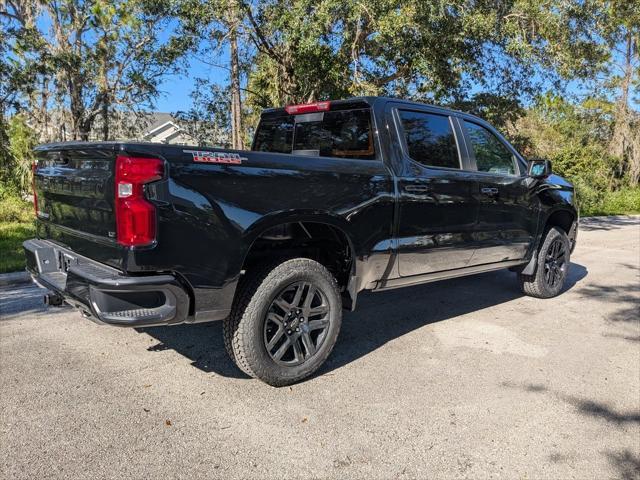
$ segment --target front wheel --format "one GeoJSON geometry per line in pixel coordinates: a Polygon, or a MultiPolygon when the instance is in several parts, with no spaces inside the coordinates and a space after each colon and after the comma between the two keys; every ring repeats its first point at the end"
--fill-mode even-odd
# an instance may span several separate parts
{"type": "Polygon", "coordinates": [[[340,329],[342,311],[341,298],[336,281],[329,271],[319,263],[304,257],[259,266],[241,282],[231,315],[224,323],[223,328],[227,350],[239,368],[249,375],[274,386],[283,386],[297,382],[309,376],[321,366],[333,349],[340,329]]]}
{"type": "Polygon", "coordinates": [[[536,272],[532,275],[528,275],[518,274],[519,283],[523,292],[527,295],[539,298],[550,298],[556,296],[561,292],[565,282],[570,264],[571,247],[571,243],[566,233],[555,227],[553,227],[548,230],[540,248],[538,252],[536,272]]]}

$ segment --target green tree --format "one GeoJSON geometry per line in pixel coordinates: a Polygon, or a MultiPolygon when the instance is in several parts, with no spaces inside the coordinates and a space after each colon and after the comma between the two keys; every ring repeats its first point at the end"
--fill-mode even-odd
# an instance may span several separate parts
{"type": "MultiPolygon", "coordinates": [[[[576,186],[581,210],[587,213],[607,212],[607,202],[612,192],[620,192],[629,199],[628,205],[635,205],[640,199],[640,191],[628,189],[628,179],[621,169],[622,158],[610,153],[608,147],[614,128],[616,104],[605,97],[588,98],[577,104],[557,95],[548,94],[540,97],[510,129],[509,134],[516,133],[527,141],[521,144],[521,150],[526,156],[549,158],[552,162],[554,171],[566,177],[576,186]]],[[[636,206],[629,209],[636,211],[636,206]]]]}
{"type": "MultiPolygon", "coordinates": [[[[244,46],[245,37],[242,12],[240,8],[240,0],[181,0],[180,16],[185,23],[184,33],[197,37],[198,43],[196,50],[199,61],[223,71],[228,78],[228,87],[227,92],[230,98],[228,107],[230,112],[230,144],[232,148],[243,149],[245,144],[245,133],[243,125],[243,111],[242,76],[252,54],[244,46]]],[[[192,98],[201,104],[206,103],[206,97],[214,98],[218,93],[220,82],[214,83],[208,82],[213,89],[207,93],[198,91],[205,83],[199,82],[193,92],[192,98]]],[[[219,118],[208,119],[219,126],[219,118]]]]}
{"type": "MultiPolygon", "coordinates": [[[[109,138],[109,114],[114,108],[137,109],[150,103],[158,94],[159,81],[167,74],[175,71],[178,59],[190,47],[189,38],[170,34],[175,19],[173,3],[162,0],[120,0],[116,1],[96,0],[51,0],[34,3],[17,0],[7,0],[2,11],[3,24],[12,33],[10,59],[32,72],[29,88],[24,89],[24,96],[39,97],[39,108],[29,108],[29,112],[38,116],[35,122],[46,132],[48,123],[47,115],[54,104],[69,112],[72,127],[71,138],[86,140],[100,114],[102,119],[102,137],[109,138]]],[[[31,98],[31,107],[36,102],[31,98]]]]}
{"type": "Polygon", "coordinates": [[[631,102],[634,95],[639,97],[635,100],[640,101],[640,2],[619,0],[601,2],[600,6],[606,19],[602,33],[603,40],[610,50],[603,83],[605,87],[613,91],[613,95],[616,99],[615,106],[613,132],[610,140],[609,149],[612,154],[622,158],[622,169],[628,171],[630,183],[636,186],[640,180],[640,114],[631,108],[631,102]]]}
{"type": "Polygon", "coordinates": [[[224,88],[205,79],[197,78],[195,82],[195,87],[191,93],[192,107],[186,110],[173,113],[179,124],[189,135],[195,139],[200,146],[209,145],[225,147],[232,147],[231,122],[231,116],[229,88],[224,88]]]}
{"type": "Polygon", "coordinates": [[[355,95],[396,95],[437,102],[463,102],[479,89],[487,93],[513,99],[532,97],[541,90],[544,83],[593,74],[602,63],[605,52],[587,33],[596,23],[582,1],[540,3],[532,0],[516,0],[504,2],[469,2],[464,0],[411,2],[399,0],[374,0],[366,3],[355,0],[271,0],[244,4],[250,35],[258,52],[255,69],[250,74],[249,89],[263,93],[273,105],[355,95]]]}
{"type": "Polygon", "coordinates": [[[33,154],[33,149],[37,143],[37,137],[33,129],[28,126],[24,115],[15,115],[10,118],[5,132],[6,150],[6,156],[3,160],[2,176],[0,180],[4,186],[20,194],[25,194],[31,191],[32,164],[34,159],[33,154]]]}

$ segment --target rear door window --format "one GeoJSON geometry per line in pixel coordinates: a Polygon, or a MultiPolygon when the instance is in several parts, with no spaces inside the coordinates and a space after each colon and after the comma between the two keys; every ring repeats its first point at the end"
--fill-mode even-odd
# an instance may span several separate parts
{"type": "Polygon", "coordinates": [[[281,115],[272,118],[264,117],[261,122],[256,135],[254,150],[285,153],[303,154],[327,157],[334,157],[354,159],[375,159],[375,154],[370,109],[349,110],[321,112],[299,115],[281,115]]]}
{"type": "Polygon", "coordinates": [[[448,116],[416,111],[400,110],[398,111],[403,129],[408,152],[411,159],[426,166],[460,169],[460,161],[452,125],[448,116]]]}

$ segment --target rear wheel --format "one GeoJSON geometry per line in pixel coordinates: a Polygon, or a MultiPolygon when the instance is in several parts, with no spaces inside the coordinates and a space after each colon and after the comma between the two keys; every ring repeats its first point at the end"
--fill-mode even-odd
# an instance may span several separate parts
{"type": "Polygon", "coordinates": [[[556,227],[552,227],[547,232],[543,242],[538,252],[536,272],[532,275],[527,275],[519,274],[518,276],[522,292],[528,295],[539,298],[550,298],[556,296],[561,292],[565,282],[570,264],[571,244],[566,233],[556,227]]]}
{"type": "Polygon", "coordinates": [[[342,308],[340,295],[336,281],[327,269],[317,262],[304,257],[263,265],[241,283],[231,315],[224,324],[225,347],[239,368],[249,375],[274,386],[282,386],[297,382],[309,376],[322,365],[332,350],[337,338],[341,323],[342,308]]]}

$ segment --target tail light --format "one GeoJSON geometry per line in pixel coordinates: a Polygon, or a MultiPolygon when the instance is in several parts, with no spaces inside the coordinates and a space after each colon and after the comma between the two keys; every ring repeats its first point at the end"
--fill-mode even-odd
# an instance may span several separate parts
{"type": "Polygon", "coordinates": [[[290,105],[285,107],[285,111],[290,115],[310,113],[319,112],[329,111],[331,103],[330,101],[323,101],[319,102],[297,105],[290,105]]]}
{"type": "Polygon", "coordinates": [[[144,197],[144,184],[161,179],[163,175],[163,161],[156,158],[129,157],[120,155],[116,159],[115,184],[115,204],[117,239],[118,243],[125,246],[142,246],[152,244],[156,238],[156,215],[155,206],[144,197]]]}
{"type": "Polygon", "coordinates": [[[36,187],[36,179],[37,161],[34,160],[32,164],[32,186],[33,196],[34,208],[36,217],[38,217],[38,203],[36,187]]]}

